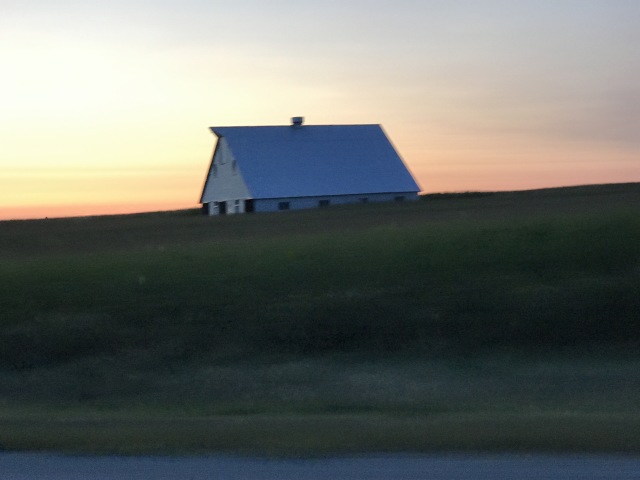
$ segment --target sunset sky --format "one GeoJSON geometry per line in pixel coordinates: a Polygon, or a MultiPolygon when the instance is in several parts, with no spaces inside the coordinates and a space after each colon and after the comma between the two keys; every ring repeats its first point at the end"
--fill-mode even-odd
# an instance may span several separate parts
{"type": "Polygon", "coordinates": [[[0,219],[81,215],[189,208],[196,207],[215,141],[208,126],[288,124],[290,116],[304,116],[307,124],[381,123],[424,191],[510,190],[581,184],[640,181],[640,0],[314,0],[239,0],[222,2],[214,0],[1,0],[0,9],[0,219]]]}

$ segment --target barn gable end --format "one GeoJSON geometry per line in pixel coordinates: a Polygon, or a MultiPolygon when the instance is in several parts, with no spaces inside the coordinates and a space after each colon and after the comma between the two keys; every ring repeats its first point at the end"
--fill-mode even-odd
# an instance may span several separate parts
{"type": "Polygon", "coordinates": [[[243,179],[240,168],[225,138],[220,138],[216,145],[200,202],[207,207],[207,213],[211,215],[224,214],[245,213],[247,203],[252,197],[243,179]]]}

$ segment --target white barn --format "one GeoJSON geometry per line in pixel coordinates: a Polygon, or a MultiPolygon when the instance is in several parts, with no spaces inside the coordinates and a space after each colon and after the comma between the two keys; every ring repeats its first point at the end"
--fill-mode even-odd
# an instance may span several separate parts
{"type": "Polygon", "coordinates": [[[417,199],[420,188],[387,137],[380,125],[339,125],[305,126],[302,117],[294,117],[290,126],[210,127],[218,138],[200,200],[205,214],[214,215],[300,209],[352,203],[413,200],[417,199]]]}

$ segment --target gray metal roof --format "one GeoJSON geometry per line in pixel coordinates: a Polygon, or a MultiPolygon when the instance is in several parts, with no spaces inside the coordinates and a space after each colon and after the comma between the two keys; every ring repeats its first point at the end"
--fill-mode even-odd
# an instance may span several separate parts
{"type": "Polygon", "coordinates": [[[210,127],[217,136],[226,138],[245,183],[254,198],[272,198],[396,192],[419,192],[420,188],[409,172],[380,125],[337,125],[321,126],[305,125],[298,126],[220,127],[210,127]]]}

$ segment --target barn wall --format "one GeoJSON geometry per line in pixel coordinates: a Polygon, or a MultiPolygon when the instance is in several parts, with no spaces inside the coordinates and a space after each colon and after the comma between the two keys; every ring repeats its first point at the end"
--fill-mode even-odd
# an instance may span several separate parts
{"type": "Polygon", "coordinates": [[[245,199],[236,199],[238,200],[221,201],[217,201],[205,203],[206,207],[205,213],[211,216],[215,216],[223,214],[228,215],[238,214],[245,213],[246,202],[245,199]],[[224,203],[224,207],[220,206],[224,203]]]}
{"type": "Polygon", "coordinates": [[[326,206],[352,204],[369,202],[373,203],[378,202],[399,201],[400,199],[408,201],[418,200],[418,195],[416,192],[403,192],[399,193],[383,193],[354,195],[332,196],[303,197],[291,198],[261,199],[255,199],[255,212],[272,212],[282,210],[279,205],[283,203],[288,203],[288,210],[296,210],[322,207],[321,202],[328,202],[326,206]]]}
{"type": "MultiPolygon", "coordinates": [[[[201,200],[202,204],[209,204],[209,214],[214,215],[218,213],[214,206],[214,202],[226,202],[228,214],[236,213],[234,206],[235,200],[243,200],[251,197],[248,190],[241,173],[240,168],[237,164],[225,138],[220,138],[217,145],[214,153],[205,187],[201,200]]],[[[244,212],[244,202],[240,201],[241,209],[238,213],[244,212]]]]}

